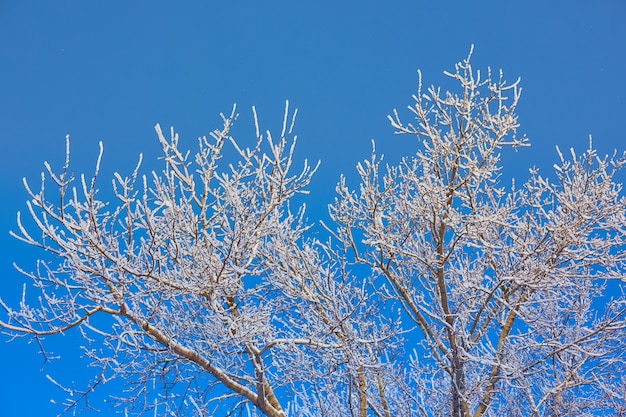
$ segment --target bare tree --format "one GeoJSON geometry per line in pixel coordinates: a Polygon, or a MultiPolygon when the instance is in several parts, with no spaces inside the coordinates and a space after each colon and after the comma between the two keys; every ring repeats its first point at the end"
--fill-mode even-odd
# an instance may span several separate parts
{"type": "MultiPolygon", "coordinates": [[[[40,296],[37,306],[23,303],[17,311],[2,303],[9,319],[0,325],[11,335],[32,335],[38,339],[79,327],[85,340],[85,353],[102,371],[84,394],[111,377],[123,378],[132,390],[121,402],[138,415],[152,410],[159,415],[204,414],[253,405],[258,412],[268,416],[282,416],[297,405],[313,414],[330,406],[334,416],[359,401],[358,389],[349,400],[348,391],[357,384],[365,362],[371,370],[371,358],[392,333],[384,328],[386,319],[375,314],[376,302],[362,287],[336,278],[337,264],[324,259],[319,242],[305,240],[304,208],[291,212],[288,201],[297,193],[304,193],[315,169],[305,161],[301,171],[291,174],[295,142],[286,107],[281,136],[275,141],[270,133],[261,136],[255,112],[256,146],[244,150],[228,135],[236,116],[223,117],[223,128],[200,140],[194,158],[179,149],[179,139],[173,130],[167,139],[157,125],[156,129],[165,160],[165,170],[149,178],[138,176],[139,166],[129,178],[116,174],[113,183],[115,201],[99,201],[96,182],[102,149],[92,179],[74,178],[69,174],[69,138],[67,143],[66,162],[60,174],[55,174],[47,163],[39,192],[23,181],[31,199],[27,207],[40,235],[36,237],[25,229],[18,214],[19,240],[53,253],[58,261],[40,262],[36,273],[27,273],[40,296]],[[229,143],[239,160],[220,171],[219,162],[229,143]],[[343,408],[334,409],[322,399],[333,396],[342,398],[343,408]],[[52,196],[45,193],[50,180],[56,190],[52,196]],[[166,392],[154,389],[157,380],[166,392]],[[91,349],[92,342],[107,348],[91,349]],[[108,316],[109,320],[96,320],[96,316],[108,316]]],[[[69,401],[66,409],[74,409],[78,401],[69,401]]]]}
{"type": "Polygon", "coordinates": [[[421,82],[411,110],[417,122],[404,125],[396,111],[389,118],[397,133],[417,138],[422,149],[396,166],[383,166],[376,154],[357,167],[361,182],[357,191],[351,191],[343,178],[330,213],[337,224],[335,235],[345,248],[350,248],[355,263],[368,266],[376,286],[402,306],[407,318],[407,343],[415,349],[410,361],[404,364],[413,394],[415,415],[440,416],[578,416],[625,412],[626,301],[624,295],[626,264],[626,199],[620,196],[621,186],[612,181],[617,171],[625,166],[626,156],[600,158],[591,147],[579,157],[572,149],[569,159],[560,153],[553,181],[532,168],[529,180],[520,187],[500,185],[500,148],[527,146],[527,138],[515,136],[518,123],[515,112],[521,92],[517,82],[508,85],[503,78],[472,71],[469,56],[447,75],[459,85],[459,93],[443,93],[436,87],[422,91],[421,82]]]}
{"type": "MultiPolygon", "coordinates": [[[[111,377],[127,381],[130,390],[118,399],[118,405],[134,415],[208,415],[244,412],[269,416],[510,416],[595,415],[600,412],[626,415],[626,299],[624,293],[626,250],[626,202],[614,177],[626,162],[626,156],[599,157],[591,146],[583,155],[560,156],[553,180],[533,169],[523,187],[500,185],[500,149],[528,145],[526,137],[516,137],[519,85],[473,71],[468,57],[448,76],[461,87],[459,93],[442,92],[434,87],[422,92],[421,81],[411,110],[417,122],[404,125],[396,111],[389,119],[398,133],[417,137],[422,149],[395,166],[384,166],[375,152],[356,168],[362,182],[354,192],[342,177],[330,213],[334,224],[324,225],[330,239],[321,242],[311,237],[302,207],[292,210],[295,195],[304,193],[316,168],[304,161],[302,169],[293,174],[295,138],[287,106],[279,139],[261,133],[255,111],[256,146],[244,148],[229,135],[237,114],[222,117],[223,127],[199,139],[196,154],[183,151],[173,130],[168,138],[156,127],[166,166],[162,172],[140,175],[140,164],[128,178],[115,173],[111,201],[100,200],[97,184],[102,148],[93,176],[74,178],[69,171],[69,139],[64,167],[56,174],[47,163],[38,192],[24,182],[30,197],[28,209],[38,235],[28,231],[18,215],[18,239],[53,254],[28,273],[37,296],[25,292],[19,310],[1,302],[7,317],[0,325],[10,337],[29,336],[39,340],[77,328],[84,339],[84,351],[100,371],[83,396],[111,377]]],[[[66,402],[67,410],[78,411],[83,395],[66,402]]]]}

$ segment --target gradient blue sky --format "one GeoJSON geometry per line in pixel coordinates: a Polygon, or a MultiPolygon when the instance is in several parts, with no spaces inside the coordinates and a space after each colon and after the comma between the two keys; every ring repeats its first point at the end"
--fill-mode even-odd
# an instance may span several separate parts
{"type": "MultiPolygon", "coordinates": [[[[250,106],[256,105],[264,128],[278,129],[286,98],[298,109],[299,156],[323,160],[308,201],[312,221],[323,214],[341,172],[353,173],[356,162],[368,156],[372,137],[392,160],[415,149],[414,141],[393,135],[385,116],[394,108],[405,109],[416,87],[416,69],[421,68],[425,84],[443,82],[442,72],[466,56],[471,44],[475,44],[474,68],[502,68],[508,81],[522,77],[523,94],[519,110],[522,131],[530,137],[533,147],[504,155],[511,176],[526,177],[526,168],[535,165],[549,171],[556,157],[553,146],[585,148],[590,133],[602,153],[626,147],[626,2],[620,1],[366,1],[183,1],[4,1],[0,1],[0,161],[0,296],[14,304],[19,301],[23,279],[12,267],[13,261],[30,270],[39,253],[9,238],[8,231],[15,228],[15,212],[25,209],[26,196],[20,181],[25,176],[36,182],[44,159],[58,167],[62,164],[65,134],[72,135],[73,172],[91,171],[101,139],[105,147],[101,188],[107,189],[112,171],[130,172],[143,151],[146,169],[157,169],[158,144],[153,129],[154,124],[174,125],[191,148],[196,138],[219,126],[218,112],[229,112],[235,102],[241,115],[234,134],[245,144],[254,140],[250,106]]],[[[52,416],[61,410],[49,400],[61,401],[64,395],[44,377],[48,372],[62,382],[84,382],[92,374],[80,360],[77,336],[72,333],[50,340],[49,348],[62,358],[43,369],[37,346],[21,339],[9,344],[0,337],[0,416],[52,416]]],[[[104,386],[101,394],[121,389],[120,385],[104,386]]],[[[104,405],[102,414],[84,413],[89,416],[110,414],[104,405]]]]}

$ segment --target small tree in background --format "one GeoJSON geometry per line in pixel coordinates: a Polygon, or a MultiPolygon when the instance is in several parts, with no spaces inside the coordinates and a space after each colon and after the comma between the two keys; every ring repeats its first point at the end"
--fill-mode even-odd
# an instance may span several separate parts
{"type": "MultiPolygon", "coordinates": [[[[27,273],[40,297],[25,296],[19,310],[2,303],[7,318],[0,325],[12,337],[27,335],[40,339],[78,327],[84,340],[84,352],[101,371],[83,394],[110,378],[123,378],[131,389],[118,403],[133,415],[209,415],[248,410],[251,415],[284,416],[402,416],[593,415],[599,413],[626,415],[626,299],[623,294],[626,253],[626,202],[613,178],[626,161],[626,157],[599,158],[591,146],[583,155],[560,156],[554,181],[543,177],[534,169],[525,185],[505,187],[499,183],[500,148],[527,146],[526,138],[516,138],[519,85],[473,72],[469,57],[447,75],[460,85],[458,94],[419,87],[412,110],[417,122],[404,125],[396,111],[390,120],[397,132],[417,137],[422,149],[394,166],[383,166],[375,153],[357,168],[362,184],[353,192],[342,177],[330,210],[329,241],[311,239],[302,208],[292,210],[292,197],[305,191],[316,168],[306,164],[293,174],[293,122],[286,107],[280,138],[261,133],[255,112],[256,140],[254,148],[241,147],[228,133],[237,115],[222,116],[223,127],[202,138],[194,155],[180,149],[176,133],[167,138],[156,128],[166,164],[163,172],[141,177],[138,167],[129,178],[115,173],[112,201],[100,201],[96,184],[101,158],[91,179],[69,175],[69,141],[64,168],[57,174],[47,165],[39,192],[24,183],[30,196],[27,209],[39,232],[30,233],[18,218],[18,239],[56,255],[53,261],[40,263],[35,273],[27,273]],[[226,146],[238,157],[234,164],[221,164],[226,146]],[[52,184],[55,192],[49,197],[46,186],[52,184]]],[[[80,399],[67,402],[67,410],[75,410],[80,399]]]]}

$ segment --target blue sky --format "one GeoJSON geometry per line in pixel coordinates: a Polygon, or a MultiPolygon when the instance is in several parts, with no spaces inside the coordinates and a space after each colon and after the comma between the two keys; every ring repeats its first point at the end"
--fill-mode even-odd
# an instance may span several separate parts
{"type": "MultiPolygon", "coordinates": [[[[250,107],[256,104],[263,128],[278,129],[286,98],[298,109],[299,156],[322,161],[308,201],[311,221],[323,215],[341,172],[352,174],[356,163],[368,156],[372,138],[393,159],[414,150],[416,144],[404,137],[395,137],[385,117],[395,108],[404,109],[415,91],[418,67],[427,85],[445,81],[442,72],[467,55],[471,44],[476,44],[472,62],[477,69],[502,68],[508,81],[522,77],[523,94],[519,109],[521,132],[528,134],[533,146],[503,157],[510,176],[525,177],[527,167],[535,165],[548,171],[557,158],[553,147],[585,149],[590,133],[602,154],[625,146],[626,98],[626,4],[622,1],[418,1],[243,1],[217,2],[109,1],[4,1],[0,2],[0,161],[0,252],[0,295],[9,302],[18,303],[24,279],[11,267],[14,261],[29,270],[39,253],[9,238],[8,231],[15,228],[15,212],[25,209],[26,196],[20,181],[25,176],[36,182],[44,160],[58,167],[62,164],[65,134],[71,134],[74,172],[91,171],[101,139],[105,147],[101,188],[106,190],[112,171],[131,172],[141,151],[148,169],[157,169],[158,143],[152,127],[158,122],[165,128],[174,125],[191,148],[197,137],[219,127],[219,112],[229,112],[235,102],[241,115],[234,133],[242,143],[251,143],[254,134],[250,107]]],[[[60,409],[49,400],[61,401],[64,395],[44,377],[48,372],[66,383],[75,379],[80,386],[91,374],[79,357],[76,334],[49,340],[51,350],[62,358],[44,367],[36,345],[21,339],[10,344],[0,341],[0,416],[55,415],[60,409]]],[[[103,394],[121,387],[103,387],[103,394]]]]}

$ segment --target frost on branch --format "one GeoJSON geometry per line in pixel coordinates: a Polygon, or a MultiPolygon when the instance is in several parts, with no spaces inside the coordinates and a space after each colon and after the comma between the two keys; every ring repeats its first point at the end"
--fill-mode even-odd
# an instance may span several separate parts
{"type": "Polygon", "coordinates": [[[340,249],[348,252],[356,265],[369,267],[370,280],[405,312],[406,351],[414,353],[402,363],[410,415],[443,416],[572,416],[624,413],[626,401],[625,350],[626,304],[623,287],[626,268],[626,201],[613,177],[626,163],[625,156],[599,157],[591,146],[583,155],[561,156],[552,180],[533,170],[529,180],[520,188],[507,188],[498,183],[501,148],[527,146],[527,138],[515,136],[519,125],[515,112],[520,95],[519,80],[509,85],[502,76],[472,71],[469,56],[447,75],[459,85],[456,92],[443,92],[434,86],[422,91],[421,79],[410,111],[415,121],[405,124],[396,110],[389,118],[397,133],[418,138],[422,149],[395,166],[384,166],[376,154],[356,167],[362,183],[352,191],[343,178],[337,188],[338,196],[331,209],[340,249]]]}

